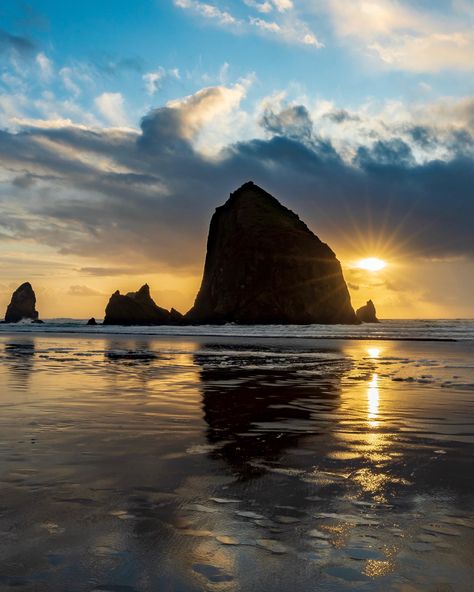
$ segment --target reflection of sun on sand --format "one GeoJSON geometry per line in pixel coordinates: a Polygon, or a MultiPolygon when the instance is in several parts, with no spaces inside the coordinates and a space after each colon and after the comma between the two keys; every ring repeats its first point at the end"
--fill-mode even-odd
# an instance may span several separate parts
{"type": "Polygon", "coordinates": [[[381,353],[381,348],[377,347],[369,347],[367,350],[367,352],[370,358],[379,358],[381,353]]]}
{"type": "Polygon", "coordinates": [[[368,422],[371,427],[377,427],[379,423],[376,419],[378,417],[379,403],[379,398],[378,375],[374,373],[370,382],[369,383],[367,395],[368,399],[368,422]]]}

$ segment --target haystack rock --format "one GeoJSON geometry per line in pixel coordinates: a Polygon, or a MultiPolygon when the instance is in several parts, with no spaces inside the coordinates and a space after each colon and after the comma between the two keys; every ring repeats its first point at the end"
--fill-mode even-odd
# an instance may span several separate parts
{"type": "Polygon", "coordinates": [[[111,297],[107,305],[105,313],[104,324],[109,325],[164,325],[177,323],[183,316],[172,308],[171,312],[158,306],[151,297],[149,286],[146,284],[136,292],[131,292],[122,296],[118,290],[111,297]]]}
{"type": "Polygon", "coordinates": [[[94,326],[97,325],[96,319],[93,317],[91,318],[87,321],[86,325],[90,326],[94,326]]]}
{"type": "Polygon", "coordinates": [[[376,315],[376,309],[371,299],[365,305],[356,310],[356,315],[360,322],[368,323],[378,323],[379,321],[376,315]]]}
{"type": "Polygon", "coordinates": [[[13,294],[10,303],[7,308],[5,316],[5,323],[15,323],[20,321],[23,319],[30,319],[37,322],[39,315],[35,308],[36,302],[36,297],[33,288],[29,282],[25,282],[16,289],[13,294]]]}
{"type": "Polygon", "coordinates": [[[283,324],[340,323],[354,324],[358,322],[351,304],[350,297],[339,262],[331,249],[324,243],[291,211],[282,205],[279,201],[252,182],[248,182],[234,192],[223,206],[217,208],[210,223],[203,280],[194,305],[185,317],[188,322],[197,323],[283,324]]]}

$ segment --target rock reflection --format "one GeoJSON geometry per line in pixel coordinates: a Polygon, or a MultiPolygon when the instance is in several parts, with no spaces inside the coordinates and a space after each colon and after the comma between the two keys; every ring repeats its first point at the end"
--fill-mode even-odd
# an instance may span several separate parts
{"type": "Polygon", "coordinates": [[[223,355],[218,345],[206,345],[206,355],[195,354],[194,360],[200,367],[200,378],[202,386],[204,418],[208,425],[207,438],[211,445],[220,444],[212,454],[221,457],[243,476],[248,476],[262,473],[254,461],[276,462],[286,450],[298,447],[299,440],[325,432],[325,422],[320,422],[319,413],[332,414],[338,406],[340,394],[339,385],[342,374],[350,368],[349,359],[343,359],[337,351],[327,350],[293,353],[283,357],[269,351],[263,359],[256,351],[228,351],[223,355]]]}
{"type": "Polygon", "coordinates": [[[4,343],[3,360],[9,369],[12,386],[17,389],[24,390],[28,383],[34,368],[35,350],[35,343],[33,338],[20,338],[13,341],[4,343]]]}

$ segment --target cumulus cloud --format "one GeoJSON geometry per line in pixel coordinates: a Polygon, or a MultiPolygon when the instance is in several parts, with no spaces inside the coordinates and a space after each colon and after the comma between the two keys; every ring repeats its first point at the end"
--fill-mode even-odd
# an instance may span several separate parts
{"type": "Polygon", "coordinates": [[[127,117],[125,113],[124,100],[121,93],[105,92],[95,98],[94,102],[96,107],[105,120],[105,121],[114,126],[123,126],[127,125],[127,117]]]}
{"type": "MultiPolygon", "coordinates": [[[[323,240],[354,248],[358,240],[382,240],[393,247],[423,257],[474,256],[474,242],[472,233],[474,170],[473,137],[467,126],[449,135],[440,135],[438,129],[425,126],[422,132],[409,123],[391,129],[385,126],[385,136],[377,135],[357,147],[348,159],[329,138],[319,135],[323,117],[316,118],[310,106],[300,105],[273,106],[269,101],[260,117],[261,137],[229,143],[212,159],[199,149],[198,137],[229,111],[237,108],[245,90],[241,84],[230,87],[212,87],[154,110],[144,116],[139,130],[90,128],[86,126],[29,126],[15,133],[0,131],[0,157],[4,187],[0,225],[0,241],[33,242],[56,249],[60,253],[90,257],[98,267],[84,267],[83,274],[106,275],[105,269],[122,269],[198,271],[203,261],[208,222],[214,208],[225,200],[228,193],[250,178],[260,184],[301,215],[323,240]],[[419,144],[432,147],[449,142],[445,157],[420,160],[413,156],[419,144]],[[108,262],[108,266],[99,266],[98,259],[108,262]]],[[[456,105],[466,122],[470,119],[468,107],[456,105]]],[[[361,125],[353,120],[331,125],[361,125]]]]}

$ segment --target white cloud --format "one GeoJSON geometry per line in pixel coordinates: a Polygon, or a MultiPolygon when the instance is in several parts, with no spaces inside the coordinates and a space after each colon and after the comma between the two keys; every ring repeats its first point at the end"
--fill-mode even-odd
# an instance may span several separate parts
{"type": "Polygon", "coordinates": [[[275,21],[268,21],[264,19],[256,17],[249,17],[249,24],[264,33],[271,34],[285,42],[295,44],[299,44],[312,46],[316,48],[322,48],[324,45],[320,42],[312,31],[308,28],[307,24],[297,18],[285,19],[279,23],[275,21]]]}
{"type": "Polygon", "coordinates": [[[251,15],[246,18],[239,18],[227,11],[221,9],[216,6],[194,0],[174,0],[174,4],[180,8],[189,10],[222,26],[231,28],[232,32],[248,32],[255,31],[265,35],[270,35],[275,39],[287,43],[305,45],[319,48],[324,47],[309,27],[307,23],[298,17],[291,0],[268,0],[261,2],[254,0],[244,0],[244,4],[262,14],[275,13],[272,21],[251,15]]]}
{"type": "Polygon", "coordinates": [[[387,67],[416,72],[435,72],[446,69],[470,70],[474,68],[474,11],[470,10],[462,0],[453,3],[449,13],[440,14],[432,10],[415,9],[407,2],[392,0],[330,0],[328,8],[337,35],[355,42],[355,47],[361,48],[370,55],[374,56],[387,67]]]}
{"type": "Polygon", "coordinates": [[[268,31],[274,33],[280,33],[281,27],[275,22],[270,22],[263,19],[259,18],[250,17],[249,22],[256,27],[264,31],[268,31]]]}
{"type": "Polygon", "coordinates": [[[289,10],[293,8],[293,4],[292,0],[272,0],[272,2],[275,7],[279,12],[283,12],[289,10]]]}
{"type": "Polygon", "coordinates": [[[161,82],[165,75],[165,70],[162,68],[158,69],[158,70],[144,74],[142,77],[145,83],[146,92],[150,95],[154,95],[158,90],[160,86],[160,82],[161,82]]]}
{"type": "Polygon", "coordinates": [[[174,4],[178,7],[184,9],[188,9],[193,11],[208,19],[216,20],[220,25],[235,25],[239,23],[238,19],[228,12],[220,9],[213,5],[195,0],[174,0],[174,4]]]}
{"type": "Polygon", "coordinates": [[[142,77],[145,83],[146,92],[151,96],[155,94],[159,90],[161,86],[163,81],[167,78],[171,77],[176,79],[180,79],[180,74],[178,69],[176,68],[166,71],[163,67],[157,68],[157,70],[145,73],[142,77]]]}
{"type": "Polygon", "coordinates": [[[273,9],[274,7],[272,3],[268,1],[260,2],[259,2],[255,0],[244,0],[244,3],[248,6],[263,14],[270,13],[273,9]]]}
{"type": "Polygon", "coordinates": [[[52,78],[53,74],[53,62],[42,52],[36,55],[36,62],[39,67],[39,73],[41,78],[44,82],[48,82],[52,78]]]}
{"type": "Polygon", "coordinates": [[[105,92],[95,98],[94,103],[99,112],[106,121],[110,124],[118,127],[127,125],[127,118],[125,113],[124,100],[121,93],[105,92]]]}
{"type": "Polygon", "coordinates": [[[84,64],[80,63],[72,66],[64,67],[59,71],[59,75],[65,88],[76,97],[82,93],[84,86],[92,84],[93,80],[92,75],[89,68],[84,64]]]}

